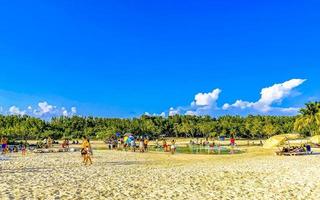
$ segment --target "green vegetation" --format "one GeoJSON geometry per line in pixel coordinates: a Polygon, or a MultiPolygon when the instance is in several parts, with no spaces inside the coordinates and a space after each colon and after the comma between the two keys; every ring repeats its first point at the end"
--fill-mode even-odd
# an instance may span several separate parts
{"type": "Polygon", "coordinates": [[[38,139],[50,136],[56,139],[66,138],[80,138],[85,135],[97,139],[104,139],[114,135],[116,132],[123,133],[132,133],[138,135],[148,135],[149,137],[156,138],[161,136],[174,137],[188,137],[233,136],[252,139],[259,138],[267,138],[274,135],[296,132],[301,133],[306,136],[319,134],[320,126],[320,102],[316,102],[306,104],[306,108],[301,109],[300,114],[294,117],[284,116],[254,116],[250,115],[246,117],[236,116],[224,116],[217,118],[212,118],[208,116],[186,116],[178,115],[166,118],[158,117],[143,116],[139,118],[127,119],[100,118],[88,117],[80,117],[78,116],[54,118],[49,122],[36,118],[28,116],[0,116],[0,136],[5,135],[10,138],[21,139],[38,139]]]}
{"type": "Polygon", "coordinates": [[[318,135],[320,132],[320,102],[312,102],[306,104],[306,108],[302,108],[300,111],[300,114],[297,118],[295,122],[294,127],[295,130],[303,133],[309,135],[309,134],[313,136],[314,135],[318,135]]]}

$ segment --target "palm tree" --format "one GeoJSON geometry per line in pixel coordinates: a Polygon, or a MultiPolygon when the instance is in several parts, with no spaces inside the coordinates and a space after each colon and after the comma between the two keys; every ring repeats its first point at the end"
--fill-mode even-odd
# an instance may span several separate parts
{"type": "Polygon", "coordinates": [[[306,108],[302,108],[299,112],[300,112],[300,114],[297,118],[294,124],[294,130],[299,131],[307,130],[312,135],[314,135],[319,134],[320,130],[320,102],[311,102],[306,104],[306,108]]]}

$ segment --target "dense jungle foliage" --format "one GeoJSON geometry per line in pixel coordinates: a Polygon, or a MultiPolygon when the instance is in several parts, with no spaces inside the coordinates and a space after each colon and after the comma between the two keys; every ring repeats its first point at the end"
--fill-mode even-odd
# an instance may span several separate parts
{"type": "Polygon", "coordinates": [[[305,108],[301,109],[299,116],[256,116],[250,115],[245,117],[239,116],[222,116],[217,118],[213,118],[209,116],[193,116],[181,115],[171,116],[166,118],[160,117],[143,116],[139,118],[127,119],[87,117],[78,117],[80,116],[54,118],[48,122],[35,117],[14,115],[8,116],[0,116],[0,136],[5,136],[16,139],[41,139],[49,136],[56,139],[67,138],[80,138],[83,136],[88,136],[94,139],[104,139],[113,136],[117,133],[123,134],[128,133],[132,133],[136,135],[147,135],[152,138],[164,137],[187,137],[232,136],[251,139],[260,138],[267,138],[274,135],[288,133],[298,132],[305,136],[307,136],[319,134],[320,126],[320,102],[307,103],[305,108]]]}

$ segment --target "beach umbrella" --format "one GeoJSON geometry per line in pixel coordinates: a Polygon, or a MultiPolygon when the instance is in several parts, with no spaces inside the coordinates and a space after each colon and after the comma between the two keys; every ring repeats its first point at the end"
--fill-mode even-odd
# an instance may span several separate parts
{"type": "Polygon", "coordinates": [[[317,136],[314,136],[310,138],[310,142],[314,144],[320,144],[320,135],[315,135],[317,136]]]}
{"type": "Polygon", "coordinates": [[[277,135],[270,138],[265,142],[263,148],[270,148],[277,147],[284,144],[286,141],[291,140],[298,139],[300,137],[299,134],[283,134],[281,135],[277,135]]]}

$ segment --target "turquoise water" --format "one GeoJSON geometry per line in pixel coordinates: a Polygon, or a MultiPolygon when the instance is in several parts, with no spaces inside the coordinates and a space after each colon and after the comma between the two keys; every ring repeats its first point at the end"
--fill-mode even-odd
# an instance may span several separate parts
{"type": "MultiPolygon", "coordinates": [[[[220,154],[222,155],[231,154],[231,148],[223,146],[220,147],[220,149],[219,151],[219,147],[214,147],[213,149],[209,147],[203,146],[199,146],[193,145],[195,146],[183,146],[185,147],[178,146],[176,150],[177,153],[194,154],[215,154],[219,155],[220,154]]],[[[163,151],[163,149],[161,148],[157,148],[154,146],[153,146],[148,149],[151,151],[163,151]]],[[[234,148],[233,153],[236,154],[242,153],[243,152],[237,149],[235,149],[234,148]]]]}

